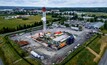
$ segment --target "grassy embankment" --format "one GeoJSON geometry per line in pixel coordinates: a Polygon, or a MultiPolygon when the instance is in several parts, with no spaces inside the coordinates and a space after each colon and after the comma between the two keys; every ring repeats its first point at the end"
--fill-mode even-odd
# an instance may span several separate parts
{"type": "Polygon", "coordinates": [[[40,62],[37,60],[30,58],[25,58],[28,57],[28,54],[20,48],[17,44],[5,37],[1,37],[3,41],[0,45],[0,51],[1,49],[0,55],[2,58],[5,65],[40,65],[40,62]]]}

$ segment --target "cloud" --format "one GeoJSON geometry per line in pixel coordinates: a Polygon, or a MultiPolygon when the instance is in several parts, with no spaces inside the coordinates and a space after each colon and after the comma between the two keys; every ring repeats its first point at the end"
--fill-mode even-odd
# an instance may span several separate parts
{"type": "Polygon", "coordinates": [[[44,7],[42,6],[51,7],[106,7],[107,5],[107,0],[0,0],[0,6],[32,6],[39,7],[37,6],[44,7]]]}

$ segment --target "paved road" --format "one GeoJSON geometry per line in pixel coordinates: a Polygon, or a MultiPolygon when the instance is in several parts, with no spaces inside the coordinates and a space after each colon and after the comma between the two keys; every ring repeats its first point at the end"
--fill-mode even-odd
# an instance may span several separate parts
{"type": "Polygon", "coordinates": [[[100,61],[98,65],[107,65],[107,49],[100,61]]]}
{"type": "Polygon", "coordinates": [[[0,65],[4,65],[1,58],[0,59],[0,65]]]}

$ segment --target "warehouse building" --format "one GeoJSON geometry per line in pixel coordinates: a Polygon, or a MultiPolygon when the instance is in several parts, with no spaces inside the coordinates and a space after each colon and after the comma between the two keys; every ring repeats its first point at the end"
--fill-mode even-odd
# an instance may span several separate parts
{"type": "Polygon", "coordinates": [[[98,29],[104,25],[104,23],[100,22],[93,22],[95,23],[90,23],[85,25],[86,28],[93,29],[98,29]]]}

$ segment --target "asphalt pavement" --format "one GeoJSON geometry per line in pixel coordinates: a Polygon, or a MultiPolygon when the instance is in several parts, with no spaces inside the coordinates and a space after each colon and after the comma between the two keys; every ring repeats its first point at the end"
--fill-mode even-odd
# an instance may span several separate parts
{"type": "Polygon", "coordinates": [[[107,48],[106,51],[100,61],[98,65],[107,65],[107,48]]]}
{"type": "Polygon", "coordinates": [[[1,58],[0,59],[0,65],[4,65],[1,58]]]}

